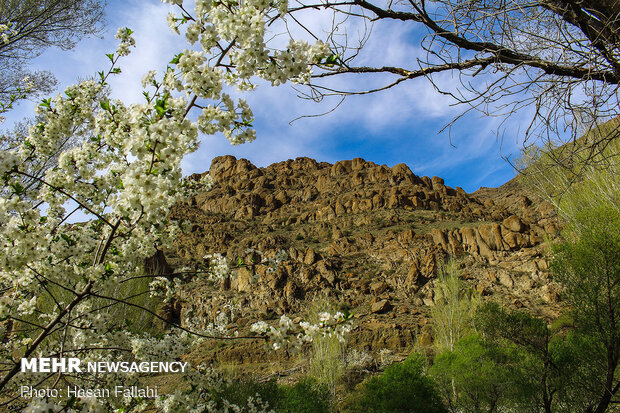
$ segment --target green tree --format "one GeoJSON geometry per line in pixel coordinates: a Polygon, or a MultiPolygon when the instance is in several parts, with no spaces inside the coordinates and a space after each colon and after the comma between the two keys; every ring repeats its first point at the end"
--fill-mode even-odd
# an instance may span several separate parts
{"type": "Polygon", "coordinates": [[[620,326],[618,318],[620,314],[620,214],[617,208],[604,204],[600,208],[587,209],[577,214],[570,229],[574,229],[573,234],[563,243],[554,246],[551,267],[554,277],[564,286],[566,299],[570,305],[577,326],[595,340],[597,347],[602,347],[604,353],[602,375],[593,383],[598,389],[598,397],[592,400],[587,410],[599,413],[606,411],[620,388],[617,369],[620,357],[620,326]]]}
{"type": "Polygon", "coordinates": [[[508,377],[512,387],[512,398],[519,409],[540,410],[548,413],[555,412],[582,412],[587,410],[597,391],[595,383],[604,371],[601,367],[601,361],[604,357],[604,349],[597,341],[574,326],[571,319],[566,322],[562,319],[549,326],[546,321],[532,316],[524,312],[506,309],[495,303],[488,303],[480,308],[477,314],[477,324],[485,337],[506,349],[515,348],[518,362],[508,377]]]}
{"type": "Polygon", "coordinates": [[[455,346],[453,350],[446,350],[435,357],[433,365],[430,370],[431,375],[435,378],[443,392],[445,399],[453,412],[486,412],[490,413],[501,411],[502,408],[515,405],[514,399],[517,387],[522,394],[532,391],[531,386],[523,376],[519,363],[520,358],[518,350],[513,346],[502,346],[492,341],[484,340],[480,335],[474,334],[460,340],[455,346]]]}
{"type": "Polygon", "coordinates": [[[618,154],[620,150],[620,140],[610,140],[599,150],[593,151],[588,142],[600,140],[618,130],[620,119],[616,118],[591,130],[572,146],[533,148],[524,154],[522,166],[526,168],[522,180],[555,206],[565,228],[563,232],[564,241],[553,245],[551,268],[554,279],[564,286],[563,294],[575,323],[574,340],[589,341],[591,350],[582,352],[582,363],[574,366],[573,379],[578,380],[581,386],[581,394],[588,394],[587,399],[577,397],[585,403],[584,410],[602,412],[607,409],[619,390],[617,369],[620,349],[617,320],[619,310],[618,301],[620,285],[620,211],[618,200],[620,195],[618,154]]]}
{"type": "Polygon", "coordinates": [[[453,350],[455,345],[459,340],[472,332],[473,326],[473,315],[479,302],[478,296],[460,279],[458,266],[455,261],[450,260],[443,267],[434,285],[434,303],[431,309],[431,315],[433,328],[435,349],[439,352],[445,349],[453,350]]]}
{"type": "Polygon", "coordinates": [[[391,365],[380,375],[371,378],[361,384],[356,398],[351,404],[348,411],[355,412],[392,413],[406,412],[427,413],[442,413],[447,411],[443,405],[435,383],[432,379],[424,374],[426,360],[422,355],[413,353],[404,362],[391,365]]]}
{"type": "Polygon", "coordinates": [[[491,339],[502,344],[516,345],[520,349],[527,360],[523,360],[522,365],[533,381],[532,385],[538,382],[538,389],[533,394],[532,404],[548,413],[553,411],[554,396],[557,392],[557,387],[554,379],[557,375],[555,371],[550,352],[551,332],[547,324],[542,320],[520,311],[512,311],[501,307],[495,303],[489,303],[481,307],[477,315],[478,324],[485,335],[491,339]]]}

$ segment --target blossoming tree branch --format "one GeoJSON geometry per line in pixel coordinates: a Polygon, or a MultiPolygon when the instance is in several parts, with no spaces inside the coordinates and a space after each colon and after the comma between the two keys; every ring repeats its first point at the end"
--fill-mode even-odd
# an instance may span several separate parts
{"type": "MultiPolygon", "coordinates": [[[[137,375],[72,374],[65,372],[21,373],[20,360],[38,357],[61,358],[78,357],[83,361],[132,360],[174,360],[202,339],[241,339],[229,333],[194,328],[192,322],[170,326],[164,336],[156,338],[130,329],[112,310],[120,306],[160,317],[134,299],[159,292],[169,299],[177,285],[167,277],[145,274],[144,262],[160,248],[168,247],[181,229],[181,224],[167,219],[172,205],[209,187],[208,177],[198,182],[182,178],[180,165],[184,156],[198,149],[200,132],[209,136],[220,132],[235,145],[255,139],[252,110],[242,98],[236,101],[225,91],[227,86],[250,91],[256,76],[277,85],[290,81],[304,84],[310,77],[312,68],[335,60],[328,46],[320,40],[313,44],[291,40],[285,50],[268,48],[267,27],[287,11],[287,0],[268,1],[196,0],[194,11],[188,11],[180,0],[166,0],[177,8],[167,19],[172,30],[184,33],[189,45],[172,59],[165,73],[148,72],[143,80],[145,102],[131,105],[110,98],[109,78],[120,74],[119,60],[135,47],[131,29],[121,28],[116,35],[120,43],[115,53],[107,55],[111,65],[96,78],[68,87],[62,95],[44,100],[37,108],[37,121],[18,148],[1,151],[0,246],[0,410],[16,407],[32,412],[67,411],[138,411],[147,407],[141,398],[68,398],[61,400],[39,397],[29,400],[20,397],[20,388],[55,388],[68,385],[131,385],[139,382],[137,375]],[[119,286],[149,277],[148,289],[119,290],[119,286]],[[70,224],[72,214],[86,214],[90,221],[70,224]]],[[[349,327],[343,315],[323,313],[318,324],[303,322],[295,325],[284,315],[276,326],[257,322],[252,329],[273,348],[296,348],[318,334],[345,335],[349,327]]],[[[154,401],[161,411],[211,411],[215,407],[197,390],[217,380],[212,371],[196,365],[186,377],[194,391],[174,392],[154,401]]],[[[226,277],[228,268],[221,256],[206,258],[203,268],[194,271],[194,279],[226,277]]],[[[255,401],[257,412],[262,408],[260,401],[255,401]]]]}

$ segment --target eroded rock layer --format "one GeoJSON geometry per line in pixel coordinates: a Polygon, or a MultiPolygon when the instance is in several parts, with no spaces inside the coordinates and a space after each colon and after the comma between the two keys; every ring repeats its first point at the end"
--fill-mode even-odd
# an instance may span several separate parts
{"type": "MultiPolygon", "coordinates": [[[[514,307],[523,307],[544,317],[553,317],[558,311],[559,289],[550,279],[544,254],[544,241],[558,236],[557,220],[550,205],[537,199],[513,180],[498,189],[485,188],[468,195],[461,187],[449,188],[440,177],[416,177],[404,163],[391,168],[358,159],[329,163],[301,157],[259,169],[244,159],[225,156],[214,159],[209,172],[214,182],[213,189],[175,207],[174,216],[191,222],[190,228],[166,254],[169,263],[175,268],[190,265],[210,253],[221,253],[231,261],[249,263],[260,259],[256,251],[272,257],[280,250],[286,251],[287,257],[273,273],[264,266],[246,266],[236,270],[230,281],[218,286],[206,283],[193,288],[175,308],[182,321],[188,315],[204,324],[211,322],[223,311],[233,311],[235,318],[231,328],[246,329],[256,318],[271,319],[283,313],[301,317],[314,297],[326,297],[355,314],[355,326],[349,345],[375,351],[385,348],[406,352],[415,342],[428,343],[433,338],[428,321],[429,306],[434,303],[433,282],[447,257],[457,258],[464,279],[486,299],[493,299],[514,307]],[[223,306],[232,296],[236,299],[234,308],[223,306]]],[[[241,363],[249,362],[253,355],[240,345],[220,352],[218,357],[241,363]]],[[[255,357],[270,357],[261,353],[255,357]]]]}

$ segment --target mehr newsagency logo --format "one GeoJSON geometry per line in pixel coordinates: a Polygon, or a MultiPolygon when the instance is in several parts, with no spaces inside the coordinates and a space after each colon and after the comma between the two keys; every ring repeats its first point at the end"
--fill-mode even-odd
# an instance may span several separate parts
{"type": "MultiPolygon", "coordinates": [[[[100,361],[83,363],[79,358],[21,358],[21,373],[128,373],[185,373],[189,363],[177,361],[170,362],[154,361],[131,362],[125,361],[100,361]]],[[[35,388],[31,386],[21,386],[21,397],[27,398],[40,397],[38,398],[49,397],[130,397],[155,398],[159,396],[157,388],[133,386],[125,386],[120,385],[110,388],[82,388],[75,386],[67,386],[66,391],[56,388],[35,388]]]]}
{"type": "Polygon", "coordinates": [[[105,361],[87,362],[85,368],[79,358],[30,358],[32,359],[21,358],[21,372],[24,373],[28,372],[35,373],[41,372],[46,373],[81,373],[85,371],[89,373],[184,373],[189,363],[176,361],[171,362],[151,361],[136,362],[118,361],[105,361]]]}

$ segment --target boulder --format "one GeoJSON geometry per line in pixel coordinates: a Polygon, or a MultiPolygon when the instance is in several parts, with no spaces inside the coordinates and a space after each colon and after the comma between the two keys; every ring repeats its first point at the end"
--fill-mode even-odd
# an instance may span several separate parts
{"type": "Polygon", "coordinates": [[[526,226],[518,216],[514,215],[512,215],[504,220],[502,223],[503,226],[509,230],[515,232],[520,233],[525,231],[526,227],[526,226]]]}
{"type": "Polygon", "coordinates": [[[387,290],[388,286],[385,282],[380,281],[370,284],[370,289],[375,295],[379,295],[383,293],[383,292],[387,290]]]}
{"type": "Polygon", "coordinates": [[[480,225],[477,229],[480,237],[489,248],[491,250],[496,251],[500,251],[508,249],[504,245],[500,225],[495,223],[480,225]]]}
{"type": "Polygon", "coordinates": [[[383,313],[388,311],[391,309],[391,305],[389,301],[385,299],[376,302],[371,305],[371,312],[374,313],[383,313]]]}
{"type": "Polygon", "coordinates": [[[437,191],[441,191],[443,190],[445,186],[444,181],[442,178],[435,176],[431,178],[431,183],[433,190],[437,191]]]}
{"type": "Polygon", "coordinates": [[[470,227],[465,227],[460,230],[462,241],[465,251],[474,254],[478,254],[479,250],[476,236],[476,232],[474,228],[470,227]]]}
{"type": "Polygon", "coordinates": [[[512,250],[514,250],[529,247],[531,244],[530,237],[526,234],[521,233],[517,232],[513,232],[504,228],[502,231],[502,238],[505,244],[512,250]]]}
{"type": "Polygon", "coordinates": [[[312,265],[316,260],[316,254],[313,248],[308,248],[308,250],[307,250],[304,258],[303,263],[307,265],[312,265]]]}
{"type": "Polygon", "coordinates": [[[512,288],[514,287],[514,282],[512,278],[508,272],[502,271],[499,274],[499,280],[500,284],[504,285],[505,287],[512,288]]]}
{"type": "Polygon", "coordinates": [[[251,292],[253,288],[252,282],[253,278],[253,273],[250,268],[246,267],[241,267],[236,270],[235,274],[232,278],[230,282],[231,289],[241,292],[251,292]]]}
{"type": "Polygon", "coordinates": [[[442,230],[436,228],[431,230],[431,235],[435,244],[440,246],[447,251],[448,247],[448,241],[446,235],[442,230]]]}

